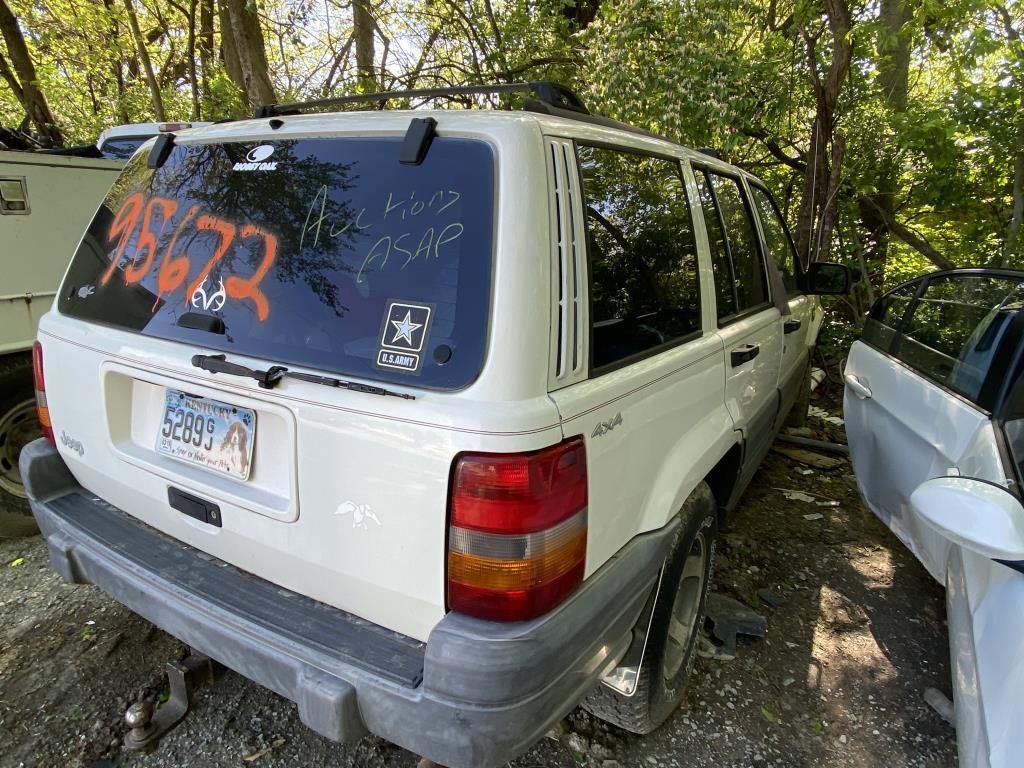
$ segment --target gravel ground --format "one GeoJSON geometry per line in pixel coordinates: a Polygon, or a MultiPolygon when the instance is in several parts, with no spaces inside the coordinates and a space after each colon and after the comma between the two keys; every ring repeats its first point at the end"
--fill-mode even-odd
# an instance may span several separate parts
{"type": "MultiPolygon", "coordinates": [[[[714,589],[755,606],[768,617],[768,636],[762,640],[742,638],[735,661],[698,658],[684,703],[663,727],[646,738],[627,734],[576,709],[552,734],[510,765],[518,768],[661,766],[749,766],[940,767],[956,765],[955,732],[921,700],[929,686],[949,694],[950,686],[943,593],[898,541],[860,504],[847,463],[831,471],[811,470],[773,453],[766,462],[721,537],[714,589]],[[768,587],[785,601],[775,609],[758,602],[757,591],[768,587]],[[799,490],[838,507],[788,499],[780,489],[799,490]]],[[[44,543],[37,537],[0,543],[0,766],[204,766],[380,766],[413,768],[415,755],[371,737],[347,748],[332,744],[303,727],[293,704],[229,671],[199,692],[191,714],[152,754],[140,755],[120,750],[121,718],[128,705],[142,697],[159,697],[166,686],[161,674],[164,661],[183,658],[188,652],[179,642],[127,611],[94,587],[64,585],[50,569],[44,543]]]]}

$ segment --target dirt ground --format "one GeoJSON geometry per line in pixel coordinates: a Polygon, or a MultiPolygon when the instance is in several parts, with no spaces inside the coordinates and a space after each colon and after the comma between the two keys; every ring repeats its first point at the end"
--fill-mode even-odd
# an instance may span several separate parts
{"type": "MultiPolygon", "coordinates": [[[[756,607],[769,618],[767,638],[742,640],[735,661],[697,659],[685,702],[661,729],[643,738],[617,730],[576,709],[558,730],[511,764],[516,768],[663,766],[814,766],[939,768],[956,764],[955,733],[921,699],[926,687],[951,692],[943,592],[892,535],[859,502],[848,463],[829,471],[811,470],[773,453],[759,472],[721,538],[714,589],[756,607]],[[774,609],[760,603],[756,592],[768,587],[785,601],[774,609]],[[789,500],[781,490],[801,490],[815,500],[789,500]]],[[[299,723],[295,705],[229,671],[199,692],[192,713],[152,754],[140,755],[120,749],[121,718],[129,704],[144,696],[159,698],[165,687],[162,664],[188,653],[179,642],[137,617],[93,587],[65,585],[51,570],[43,541],[35,538],[0,542],[0,766],[128,766],[136,768],[163,766],[377,766],[413,768],[415,756],[374,737],[345,748],[322,739],[299,723]]]]}

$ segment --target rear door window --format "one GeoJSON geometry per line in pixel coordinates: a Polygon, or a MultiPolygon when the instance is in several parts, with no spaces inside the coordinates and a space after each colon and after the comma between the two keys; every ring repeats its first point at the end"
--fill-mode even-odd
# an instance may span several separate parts
{"type": "Polygon", "coordinates": [[[590,146],[577,147],[583,182],[589,258],[592,330],[591,365],[596,369],[658,350],[700,331],[700,310],[696,242],[680,166],[678,161],[629,152],[590,146]]]}
{"type": "Polygon", "coordinates": [[[763,257],[760,252],[751,213],[745,200],[738,180],[730,177],[709,173],[726,233],[733,270],[733,281],[737,302],[737,311],[741,313],[768,303],[769,296],[763,257]]]}
{"type": "Polygon", "coordinates": [[[73,260],[57,305],[63,314],[159,338],[342,374],[442,388],[460,388],[474,380],[482,364],[487,334],[491,279],[494,172],[493,152],[484,141],[442,137],[435,139],[421,166],[398,163],[402,137],[282,140],[273,142],[175,145],[166,163],[156,171],[148,169],[146,151],[130,161],[97,214],[73,260]]]}
{"type": "Polygon", "coordinates": [[[694,169],[704,210],[717,292],[719,299],[718,319],[728,321],[735,315],[740,315],[767,305],[769,296],[764,258],[757,237],[751,210],[737,179],[710,171],[694,169]]]}
{"type": "Polygon", "coordinates": [[[736,297],[731,263],[729,258],[728,245],[710,181],[706,173],[695,169],[695,174],[711,256],[716,295],[717,315],[719,319],[731,317],[737,313],[736,297]]]}
{"type": "Polygon", "coordinates": [[[787,227],[771,195],[765,190],[755,185],[751,185],[751,195],[759,214],[766,245],[779,272],[788,295],[792,297],[800,293],[798,286],[795,250],[787,227]]]}

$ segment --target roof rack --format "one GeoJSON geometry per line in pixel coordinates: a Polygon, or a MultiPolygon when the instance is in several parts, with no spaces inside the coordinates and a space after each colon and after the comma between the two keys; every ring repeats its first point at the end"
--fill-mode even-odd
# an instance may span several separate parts
{"type": "Polygon", "coordinates": [[[444,96],[483,95],[510,93],[528,93],[535,97],[523,99],[523,110],[609,127],[649,137],[670,141],[666,137],[653,132],[599,115],[592,114],[573,90],[560,84],[547,81],[535,81],[503,84],[462,86],[382,92],[335,97],[301,102],[259,106],[254,115],[255,119],[298,114],[305,111],[358,103],[376,102],[383,106],[388,100],[444,96]]]}
{"type": "Polygon", "coordinates": [[[672,141],[666,137],[636,126],[625,123],[606,117],[589,113],[579,114],[557,106],[533,99],[525,99],[523,106],[524,110],[603,126],[661,140],[672,141]]]}
{"type": "Polygon", "coordinates": [[[306,111],[357,103],[382,102],[398,99],[513,93],[531,93],[539,103],[578,115],[590,115],[589,111],[578,96],[571,89],[556,83],[544,81],[487,85],[459,86],[452,87],[390,91],[334,97],[300,102],[264,105],[257,108],[253,118],[263,118],[300,113],[306,111]]]}

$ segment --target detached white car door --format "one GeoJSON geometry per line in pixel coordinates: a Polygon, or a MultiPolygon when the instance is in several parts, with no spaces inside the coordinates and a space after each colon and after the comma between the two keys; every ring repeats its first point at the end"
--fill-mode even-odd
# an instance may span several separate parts
{"type": "Polygon", "coordinates": [[[985,521],[965,519],[975,508],[966,504],[952,510],[953,528],[935,525],[934,516],[920,512],[922,494],[910,499],[922,482],[952,476],[985,481],[979,488],[996,487],[1019,509],[1020,482],[1018,466],[1024,451],[1024,423],[1004,419],[1021,366],[1023,272],[972,269],[930,274],[894,289],[877,301],[846,364],[844,410],[851,455],[861,494],[874,513],[884,521],[946,589],[960,766],[1017,766],[1024,749],[1024,671],[1024,563],[995,561],[972,544],[969,531],[985,521]]]}

